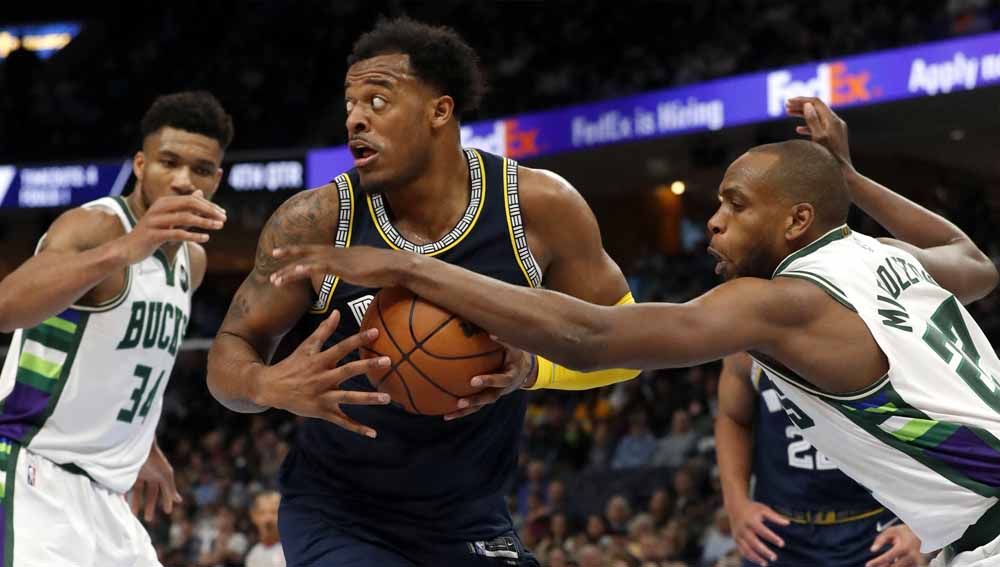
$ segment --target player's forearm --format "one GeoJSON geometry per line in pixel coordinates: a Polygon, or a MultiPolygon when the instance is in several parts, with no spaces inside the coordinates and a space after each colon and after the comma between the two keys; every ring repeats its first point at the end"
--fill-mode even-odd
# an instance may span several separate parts
{"type": "Polygon", "coordinates": [[[850,170],[846,176],[852,200],[855,204],[898,239],[909,243],[920,248],[928,248],[945,245],[962,240],[971,241],[961,229],[943,217],[914,202],[854,170],[850,170]]]}
{"type": "Polygon", "coordinates": [[[76,253],[51,253],[34,256],[0,282],[0,332],[11,332],[15,329],[33,327],[48,318],[63,311],[117,270],[124,269],[128,264],[125,252],[119,241],[112,241],[93,249],[76,253]]]}
{"type": "Polygon", "coordinates": [[[961,229],[943,217],[932,212],[855,171],[851,170],[847,175],[853,201],[893,235],[897,239],[920,249],[938,249],[930,251],[939,262],[925,262],[925,266],[939,282],[966,302],[984,297],[995,288],[1000,278],[992,261],[961,229]]]}
{"type": "Polygon", "coordinates": [[[737,422],[725,414],[720,413],[715,423],[716,452],[725,506],[729,512],[750,500],[748,495],[752,458],[751,454],[752,442],[752,434],[749,428],[737,422]]]}
{"type": "Polygon", "coordinates": [[[208,355],[207,384],[210,392],[220,404],[235,412],[244,413],[260,413],[269,408],[256,403],[259,382],[265,363],[255,349],[243,338],[223,330],[216,336],[208,355]]]}
{"type": "Polygon", "coordinates": [[[431,258],[411,255],[397,267],[399,283],[415,293],[495,335],[503,341],[575,370],[591,370],[620,366],[609,360],[601,360],[599,344],[606,322],[605,312],[613,308],[596,306],[557,292],[511,285],[431,258]]]}

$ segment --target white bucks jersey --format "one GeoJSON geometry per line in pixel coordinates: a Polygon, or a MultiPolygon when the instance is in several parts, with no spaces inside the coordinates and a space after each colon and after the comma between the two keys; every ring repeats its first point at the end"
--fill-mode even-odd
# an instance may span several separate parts
{"type": "Polygon", "coordinates": [[[813,445],[836,462],[843,471],[873,492],[874,497],[891,510],[921,538],[925,552],[954,542],[998,502],[1000,484],[1000,361],[979,327],[955,297],[939,286],[912,255],[842,226],[788,257],[778,267],[774,276],[800,278],[816,284],[837,301],[858,314],[886,356],[890,367],[888,374],[865,390],[843,395],[828,395],[787,369],[761,356],[755,357],[790,402],[785,409],[813,445]]]}
{"type": "MultiPolygon", "coordinates": [[[[190,265],[186,247],[182,245],[171,263],[161,251],[128,268],[125,288],[116,298],[97,307],[75,305],[32,328],[16,331],[0,379],[0,442],[15,443],[71,470],[81,471],[111,490],[122,492],[129,490],[151,447],[162,404],[162,399],[189,316],[191,287],[190,265]]],[[[132,229],[136,221],[121,198],[103,198],[83,206],[108,208],[119,216],[127,231],[132,229]]]]}

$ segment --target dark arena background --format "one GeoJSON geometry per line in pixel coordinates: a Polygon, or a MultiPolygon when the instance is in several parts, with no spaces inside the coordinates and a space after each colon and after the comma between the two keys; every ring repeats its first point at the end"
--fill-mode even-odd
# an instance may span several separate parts
{"type": "MultiPolygon", "coordinates": [[[[256,241],[267,218],[290,195],[324,184],[353,165],[345,134],[344,79],[352,43],[381,17],[403,16],[453,28],[477,51],[490,86],[478,112],[462,119],[462,143],[561,174],[579,190],[597,217],[606,250],[624,271],[636,301],[686,302],[719,283],[707,247],[706,222],[718,204],[717,187],[728,164],[751,146],[794,138],[798,122],[783,115],[785,98],[802,95],[823,98],[849,125],[853,161],[858,170],[956,223],[995,261],[1000,252],[1000,1],[991,0],[793,2],[777,0],[658,1],[362,2],[346,0],[285,2],[80,3],[75,7],[0,10],[0,279],[27,260],[50,223],[67,209],[104,196],[128,194],[134,184],[130,159],[140,146],[139,119],[157,96],[183,90],[208,90],[233,117],[235,132],[215,201],[227,210],[227,225],[206,244],[208,272],[192,303],[189,326],[164,398],[156,439],[173,466],[182,503],[144,523],[164,566],[241,566],[262,535],[249,514],[256,494],[276,488],[276,476],[302,419],[281,410],[239,415],[219,405],[206,388],[206,356],[236,290],[253,266],[256,241]]],[[[693,368],[647,372],[630,381],[589,391],[531,391],[516,471],[505,491],[518,535],[544,566],[739,566],[741,559],[720,487],[713,429],[721,364],[717,362],[693,368]]],[[[968,308],[994,345],[1000,338],[1000,308],[996,291],[968,308]]],[[[868,235],[887,233],[856,209],[849,224],[868,235]]],[[[0,356],[8,357],[11,334],[1,334],[0,356]]]]}

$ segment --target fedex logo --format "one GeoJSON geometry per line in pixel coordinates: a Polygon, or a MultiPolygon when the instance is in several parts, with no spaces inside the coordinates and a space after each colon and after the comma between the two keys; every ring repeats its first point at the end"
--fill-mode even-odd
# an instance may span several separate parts
{"type": "Polygon", "coordinates": [[[835,106],[870,100],[881,95],[881,88],[869,86],[871,75],[870,71],[849,72],[846,62],[840,61],[816,65],[816,75],[804,80],[794,80],[791,72],[784,69],[767,74],[767,84],[768,114],[775,117],[783,115],[785,100],[798,96],[810,96],[819,98],[835,106]]]}
{"type": "Polygon", "coordinates": [[[470,125],[461,127],[461,138],[463,146],[479,148],[484,151],[516,159],[535,156],[542,152],[537,142],[539,129],[521,129],[517,120],[499,120],[491,122],[470,125]]]}

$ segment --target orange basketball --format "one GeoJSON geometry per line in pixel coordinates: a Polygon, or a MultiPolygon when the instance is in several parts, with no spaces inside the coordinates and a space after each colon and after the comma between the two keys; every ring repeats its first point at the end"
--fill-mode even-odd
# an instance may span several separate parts
{"type": "Polygon", "coordinates": [[[386,356],[393,361],[389,369],[369,372],[368,379],[375,388],[390,395],[393,401],[412,413],[426,415],[441,415],[457,411],[457,400],[483,390],[469,385],[472,377],[495,372],[503,367],[505,349],[480,329],[402,288],[385,288],[378,293],[368,308],[361,325],[362,330],[373,328],[379,329],[379,335],[373,344],[361,349],[361,357],[386,356]]]}

